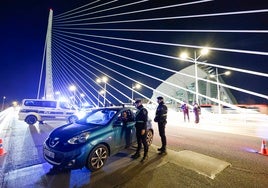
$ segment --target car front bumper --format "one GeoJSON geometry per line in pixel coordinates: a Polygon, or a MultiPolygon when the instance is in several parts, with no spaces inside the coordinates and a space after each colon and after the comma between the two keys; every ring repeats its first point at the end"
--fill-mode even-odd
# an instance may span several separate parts
{"type": "Polygon", "coordinates": [[[45,142],[43,146],[43,155],[45,160],[50,164],[56,167],[62,168],[66,168],[75,169],[82,168],[85,166],[87,157],[89,153],[90,149],[87,145],[84,145],[79,147],[74,150],[66,152],[59,151],[51,148],[48,146],[46,142],[45,142]]]}

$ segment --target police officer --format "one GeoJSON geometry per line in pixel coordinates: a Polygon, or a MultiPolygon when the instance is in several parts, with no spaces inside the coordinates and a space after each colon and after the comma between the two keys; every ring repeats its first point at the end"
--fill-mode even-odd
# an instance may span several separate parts
{"type": "Polygon", "coordinates": [[[156,110],[156,114],[154,120],[154,121],[158,123],[158,126],[159,134],[161,138],[162,147],[158,149],[160,155],[162,154],[166,154],[166,144],[167,144],[165,132],[165,128],[167,121],[167,112],[168,110],[166,105],[164,104],[163,97],[159,96],[158,98],[157,96],[157,101],[159,105],[158,106],[156,110]]]}
{"type": "Polygon", "coordinates": [[[144,155],[141,161],[142,162],[146,161],[148,158],[148,144],[146,140],[147,134],[147,128],[148,112],[143,106],[141,100],[136,100],[135,105],[138,110],[135,115],[135,119],[136,123],[135,122],[136,134],[137,142],[138,146],[135,154],[131,156],[134,159],[136,159],[140,157],[140,152],[142,144],[143,144],[144,150],[144,155]]]}

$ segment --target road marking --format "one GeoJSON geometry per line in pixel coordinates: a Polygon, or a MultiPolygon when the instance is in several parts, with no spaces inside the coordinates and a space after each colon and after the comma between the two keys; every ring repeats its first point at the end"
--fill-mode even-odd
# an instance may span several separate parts
{"type": "Polygon", "coordinates": [[[176,152],[168,152],[168,158],[171,160],[169,161],[178,165],[194,171],[198,173],[213,179],[217,176],[216,175],[232,164],[229,163],[224,161],[208,156],[191,151],[187,150],[182,150],[184,151],[176,152]]]}

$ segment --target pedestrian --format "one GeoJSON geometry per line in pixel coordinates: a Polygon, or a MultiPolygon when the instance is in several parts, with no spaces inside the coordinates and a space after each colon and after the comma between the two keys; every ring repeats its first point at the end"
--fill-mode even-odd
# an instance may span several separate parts
{"type": "Polygon", "coordinates": [[[138,110],[135,115],[135,119],[136,123],[135,122],[136,134],[137,142],[138,146],[135,154],[131,156],[134,159],[136,159],[140,157],[140,151],[143,143],[144,150],[144,154],[143,157],[141,161],[142,162],[146,161],[148,158],[148,144],[146,139],[147,135],[147,127],[148,113],[147,109],[143,107],[141,100],[137,99],[139,100],[136,100],[135,105],[138,110]]]}
{"type": "Polygon", "coordinates": [[[195,103],[193,109],[194,114],[195,118],[195,123],[199,123],[199,119],[200,107],[197,103],[195,103]]]}
{"type": "Polygon", "coordinates": [[[158,106],[156,110],[156,114],[154,120],[154,121],[158,123],[158,126],[159,134],[161,138],[162,147],[158,149],[160,155],[162,154],[166,154],[166,146],[167,142],[166,140],[165,129],[167,121],[167,111],[168,111],[167,107],[164,103],[164,101],[163,97],[159,96],[158,98],[157,96],[157,101],[159,105],[158,106]]]}
{"type": "Polygon", "coordinates": [[[184,118],[184,122],[186,122],[186,117],[188,119],[188,123],[190,121],[189,116],[189,109],[187,104],[185,102],[181,107],[181,108],[183,112],[184,118]]]}

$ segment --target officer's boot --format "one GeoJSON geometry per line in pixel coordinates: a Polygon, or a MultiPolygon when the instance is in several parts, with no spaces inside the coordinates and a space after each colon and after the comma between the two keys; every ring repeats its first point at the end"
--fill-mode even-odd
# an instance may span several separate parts
{"type": "Polygon", "coordinates": [[[144,155],[141,161],[140,162],[142,163],[148,160],[148,153],[144,153],[144,155]]]}
{"type": "Polygon", "coordinates": [[[166,149],[166,148],[167,147],[163,146],[160,151],[159,155],[166,155],[167,154],[166,149]]]}
{"type": "Polygon", "coordinates": [[[140,152],[136,152],[135,154],[131,156],[131,158],[136,159],[140,157],[140,152]]]}

